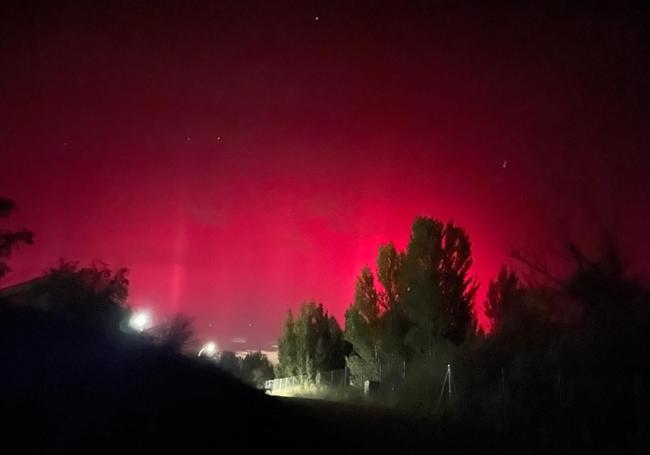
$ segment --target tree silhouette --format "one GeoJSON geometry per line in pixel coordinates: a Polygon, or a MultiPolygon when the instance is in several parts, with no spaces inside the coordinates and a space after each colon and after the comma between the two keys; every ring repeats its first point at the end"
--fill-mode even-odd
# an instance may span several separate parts
{"type": "Polygon", "coordinates": [[[222,370],[228,373],[232,376],[237,378],[241,377],[241,361],[234,352],[230,351],[223,351],[220,355],[218,363],[222,370]]]}
{"type": "Polygon", "coordinates": [[[126,320],[130,310],[127,304],[129,281],[127,268],[120,268],[113,272],[106,264],[98,262],[88,266],[81,267],[78,262],[60,260],[57,266],[50,269],[45,279],[49,307],[83,323],[103,327],[108,330],[115,330],[126,320]]]}
{"type": "Polygon", "coordinates": [[[377,258],[377,277],[384,290],[380,297],[381,304],[384,310],[389,310],[397,305],[400,295],[400,274],[404,259],[402,254],[398,253],[393,243],[389,242],[388,244],[380,246],[377,258]]]}
{"type": "Polygon", "coordinates": [[[353,377],[363,380],[379,380],[379,356],[382,350],[381,343],[379,298],[374,283],[374,278],[370,270],[366,265],[357,278],[355,289],[354,302],[346,312],[345,317],[345,338],[352,346],[353,352],[347,358],[347,364],[353,377]]]}
{"type": "Polygon", "coordinates": [[[241,379],[249,384],[259,388],[263,387],[266,380],[275,378],[274,373],[273,366],[267,357],[260,351],[248,352],[245,357],[241,361],[241,379]]]}
{"type": "Polygon", "coordinates": [[[295,376],[299,374],[298,365],[297,349],[298,341],[295,326],[295,320],[292,311],[288,310],[283,327],[283,331],[278,342],[278,355],[277,376],[286,377],[295,376]]]}
{"type": "Polygon", "coordinates": [[[192,349],[196,344],[193,320],[185,315],[179,314],[173,316],[170,320],[158,326],[153,330],[153,334],[159,344],[172,350],[180,352],[192,349]]]}
{"type": "Polygon", "coordinates": [[[346,346],[342,332],[336,320],[325,311],[322,304],[318,304],[314,302],[306,302],[300,306],[298,315],[295,319],[290,310],[285,321],[282,335],[278,343],[278,376],[284,376],[305,375],[312,379],[320,372],[343,368],[345,364],[345,354],[346,346]]]}
{"type": "Polygon", "coordinates": [[[354,301],[346,313],[345,338],[351,343],[353,352],[346,358],[353,377],[363,380],[381,380],[385,377],[403,377],[406,363],[419,354],[427,354],[430,358],[437,343],[451,342],[456,345],[462,344],[466,338],[477,330],[477,321],[472,308],[477,285],[469,273],[472,262],[470,241],[465,231],[450,222],[445,224],[431,218],[417,217],[412,225],[411,236],[405,253],[398,252],[392,243],[380,246],[377,258],[377,275],[383,289],[377,292],[372,271],[367,267],[363,268],[356,281],[354,301]]]}
{"type": "Polygon", "coordinates": [[[490,320],[492,324],[492,328],[496,329],[497,325],[503,320],[505,314],[509,312],[512,305],[515,305],[521,291],[519,280],[515,271],[504,266],[502,266],[496,279],[490,281],[486,297],[485,307],[485,314],[490,320]]]}
{"type": "MultiPolygon", "coordinates": [[[[0,229],[0,279],[11,271],[6,261],[11,256],[12,252],[22,244],[33,245],[34,234],[31,231],[24,229],[17,231],[11,231],[0,229]]],[[[0,218],[6,218],[16,211],[17,207],[14,201],[6,198],[0,197],[0,218]]]]}
{"type": "Polygon", "coordinates": [[[462,343],[475,327],[473,308],[473,300],[478,286],[474,279],[468,275],[472,263],[470,239],[463,229],[451,223],[444,224],[432,218],[418,217],[414,221],[402,268],[400,293],[404,311],[411,324],[406,342],[416,352],[430,352],[434,343],[442,339],[446,339],[456,344],[462,343]]]}

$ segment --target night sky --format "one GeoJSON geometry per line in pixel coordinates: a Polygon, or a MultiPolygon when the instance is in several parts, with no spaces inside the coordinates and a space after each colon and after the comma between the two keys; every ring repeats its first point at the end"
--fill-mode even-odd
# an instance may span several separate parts
{"type": "Polygon", "coordinates": [[[473,242],[476,276],[485,285],[514,248],[546,253],[571,236],[590,241],[606,228],[616,232],[636,273],[649,275],[650,234],[650,26],[648,7],[550,7],[543,11],[531,4],[453,7],[456,2],[395,4],[380,2],[230,2],[112,2],[110,8],[85,2],[32,6],[3,6],[0,15],[0,195],[15,199],[21,210],[8,224],[34,230],[35,244],[16,253],[9,264],[15,271],[3,281],[8,284],[38,275],[60,257],[88,262],[94,260],[131,268],[131,303],[162,315],[180,311],[195,317],[200,335],[231,349],[272,348],[286,310],[312,298],[320,301],[340,319],[352,299],[355,276],[365,263],[374,264],[378,245],[391,240],[404,248],[414,215],[423,214],[452,220],[467,229],[473,242]]]}

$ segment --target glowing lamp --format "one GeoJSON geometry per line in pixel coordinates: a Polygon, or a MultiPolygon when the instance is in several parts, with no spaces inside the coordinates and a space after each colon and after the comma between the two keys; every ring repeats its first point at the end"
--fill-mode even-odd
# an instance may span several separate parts
{"type": "Polygon", "coordinates": [[[129,327],[136,331],[141,332],[146,330],[151,327],[151,314],[147,311],[137,311],[130,316],[129,323],[129,327]]]}
{"type": "Polygon", "coordinates": [[[210,341],[206,343],[205,343],[201,349],[198,354],[198,356],[202,356],[204,355],[209,357],[213,357],[216,355],[217,351],[217,346],[215,342],[210,341]]]}

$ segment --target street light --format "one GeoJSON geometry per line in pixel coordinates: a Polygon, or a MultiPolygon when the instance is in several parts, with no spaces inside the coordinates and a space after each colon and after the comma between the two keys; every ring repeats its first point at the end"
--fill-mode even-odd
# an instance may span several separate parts
{"type": "Polygon", "coordinates": [[[151,323],[152,319],[150,312],[145,310],[140,310],[142,311],[137,311],[132,314],[129,320],[129,327],[134,330],[138,332],[142,332],[146,330],[151,327],[151,323]]]}
{"type": "Polygon", "coordinates": [[[203,355],[210,357],[215,357],[215,356],[217,352],[217,344],[212,341],[208,341],[210,342],[205,343],[201,349],[198,353],[199,357],[203,355]]]}

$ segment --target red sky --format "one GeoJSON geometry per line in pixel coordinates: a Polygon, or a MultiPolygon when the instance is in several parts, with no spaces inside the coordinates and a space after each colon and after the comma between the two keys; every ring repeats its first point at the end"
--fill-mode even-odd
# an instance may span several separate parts
{"type": "Polygon", "coordinates": [[[494,275],[512,247],[543,251],[570,235],[588,239],[603,226],[614,226],[636,271],[647,274],[649,216],[649,101],[647,8],[552,8],[542,11],[531,6],[482,8],[443,6],[378,7],[377,3],[349,2],[189,3],[185,6],[162,3],[98,7],[83,2],[54,7],[4,7],[0,32],[0,131],[1,195],[15,199],[22,210],[9,224],[29,227],[37,234],[35,245],[14,255],[9,283],[34,276],[62,257],[88,262],[96,259],[131,268],[131,303],[164,314],[179,311],[195,316],[200,335],[214,338],[223,348],[270,348],[277,338],[286,309],[314,297],[340,318],[352,298],[355,275],[363,264],[373,264],[378,246],[391,239],[403,248],[414,216],[420,214],[453,220],[468,230],[474,245],[475,273],[483,284],[494,275]],[[246,338],[246,344],[233,344],[233,338],[246,338]]]}

